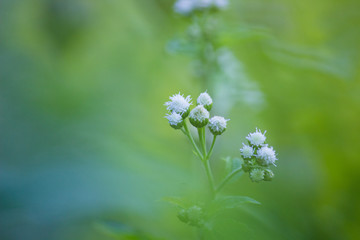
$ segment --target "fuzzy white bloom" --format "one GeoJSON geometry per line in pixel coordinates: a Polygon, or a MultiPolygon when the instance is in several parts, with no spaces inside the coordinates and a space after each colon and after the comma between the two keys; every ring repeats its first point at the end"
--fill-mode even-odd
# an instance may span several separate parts
{"type": "Polygon", "coordinates": [[[167,110],[171,111],[169,112],[174,112],[180,114],[184,117],[183,114],[187,112],[188,111],[191,104],[191,97],[189,96],[188,95],[185,99],[184,96],[179,94],[176,94],[170,97],[169,97],[171,101],[166,102],[164,105],[167,106],[167,110]]]}
{"type": "Polygon", "coordinates": [[[268,164],[272,164],[275,165],[275,161],[277,160],[275,151],[274,151],[272,147],[268,147],[267,145],[262,147],[257,151],[257,157],[263,160],[268,164]]]}
{"type": "Polygon", "coordinates": [[[250,158],[252,157],[254,153],[254,149],[250,146],[246,145],[243,142],[243,146],[240,150],[240,153],[241,151],[243,157],[246,158],[250,158]]]}
{"type": "Polygon", "coordinates": [[[174,5],[173,7],[175,12],[176,12],[183,15],[188,15],[192,13],[193,11],[197,10],[201,10],[208,9],[214,7],[218,9],[225,9],[228,5],[228,0],[177,0],[174,5]]]}
{"type": "Polygon", "coordinates": [[[198,128],[200,128],[204,126],[208,123],[210,115],[208,111],[205,109],[203,105],[198,105],[191,111],[189,117],[190,123],[194,126],[198,128]]]}
{"type": "Polygon", "coordinates": [[[227,123],[228,120],[229,122],[229,119],[225,119],[224,117],[218,116],[213,116],[209,121],[209,128],[211,132],[215,135],[219,135],[223,133],[226,129],[227,123]]]}
{"type": "Polygon", "coordinates": [[[246,137],[250,142],[250,143],[256,146],[260,146],[260,145],[264,144],[264,143],[266,139],[265,135],[266,131],[263,133],[260,132],[262,131],[256,128],[256,131],[253,133],[248,133],[250,134],[246,137]]]}
{"type": "Polygon", "coordinates": [[[196,7],[196,1],[194,0],[180,0],[176,1],[173,8],[174,8],[174,11],[178,13],[183,15],[187,15],[191,13],[196,7]]]}
{"type": "Polygon", "coordinates": [[[182,123],[183,121],[183,120],[180,114],[179,114],[175,112],[170,113],[172,114],[168,114],[164,117],[168,119],[170,125],[175,126],[176,126],[182,123]]]}
{"type": "Polygon", "coordinates": [[[193,109],[190,113],[189,118],[195,119],[195,120],[199,121],[203,121],[209,118],[210,115],[208,111],[201,105],[199,105],[193,109]]]}
{"type": "Polygon", "coordinates": [[[213,103],[212,99],[208,93],[206,92],[202,93],[201,93],[197,99],[197,103],[200,105],[207,106],[207,105],[211,105],[213,103]]]}
{"type": "Polygon", "coordinates": [[[211,7],[213,3],[213,0],[194,0],[196,3],[196,7],[202,9],[211,7]]]}
{"type": "Polygon", "coordinates": [[[228,0],[213,0],[213,5],[218,8],[221,9],[225,9],[228,5],[229,4],[228,0]]]}

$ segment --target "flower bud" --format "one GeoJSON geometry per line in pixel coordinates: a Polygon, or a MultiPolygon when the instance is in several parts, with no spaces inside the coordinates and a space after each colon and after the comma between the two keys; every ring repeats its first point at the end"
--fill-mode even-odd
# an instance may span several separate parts
{"type": "Polygon", "coordinates": [[[259,131],[256,127],[256,131],[253,133],[249,133],[249,134],[246,138],[249,140],[250,144],[257,146],[260,146],[265,143],[266,138],[265,136],[266,130],[263,135],[263,132],[262,134],[260,129],[259,131]]]}
{"type": "Polygon", "coordinates": [[[218,116],[213,116],[209,121],[209,126],[208,124],[209,129],[212,133],[214,135],[221,135],[226,129],[227,121],[229,121],[229,119],[226,119],[222,117],[218,116]]]}
{"type": "Polygon", "coordinates": [[[187,214],[188,220],[189,225],[194,226],[201,226],[203,218],[203,213],[202,209],[198,206],[194,205],[187,210],[187,214]]]}
{"type": "Polygon", "coordinates": [[[193,126],[197,128],[201,128],[205,126],[209,122],[209,118],[210,114],[209,113],[202,105],[197,105],[190,113],[189,118],[190,122],[193,126]]]}
{"type": "Polygon", "coordinates": [[[185,209],[181,209],[178,213],[177,218],[178,216],[179,220],[185,223],[188,223],[189,222],[187,210],[185,209]]]}
{"type": "Polygon", "coordinates": [[[264,180],[266,181],[270,181],[274,178],[274,174],[270,169],[266,169],[264,172],[264,180]]]}
{"type": "Polygon", "coordinates": [[[258,168],[254,168],[256,169],[251,170],[250,175],[250,179],[254,182],[259,182],[263,180],[264,178],[264,170],[258,168]]]}
{"type": "Polygon", "coordinates": [[[202,93],[201,93],[197,99],[197,104],[199,105],[203,105],[205,109],[207,109],[209,111],[211,110],[213,103],[212,99],[208,93],[206,92],[202,93]]]}
{"type": "Polygon", "coordinates": [[[184,119],[188,116],[190,109],[191,101],[191,97],[189,96],[188,95],[185,99],[184,96],[179,93],[169,97],[171,101],[169,101],[164,104],[170,112],[174,112],[180,114],[184,119]]]}
{"type": "Polygon", "coordinates": [[[168,119],[170,126],[174,128],[175,129],[180,129],[183,125],[183,119],[180,114],[179,114],[175,112],[170,113],[172,114],[168,114],[164,117],[168,119]]]}
{"type": "Polygon", "coordinates": [[[247,162],[244,162],[242,165],[242,170],[245,172],[249,172],[251,170],[251,166],[253,166],[247,162]]]}

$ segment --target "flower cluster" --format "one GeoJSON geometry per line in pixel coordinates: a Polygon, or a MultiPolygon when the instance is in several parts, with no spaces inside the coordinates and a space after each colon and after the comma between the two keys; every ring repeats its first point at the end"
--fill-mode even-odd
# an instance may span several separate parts
{"type": "Polygon", "coordinates": [[[174,5],[174,11],[180,14],[185,15],[189,15],[194,12],[197,11],[201,11],[209,9],[221,10],[226,8],[228,5],[228,0],[177,0],[174,5]]]}
{"type": "Polygon", "coordinates": [[[248,145],[243,143],[243,146],[240,150],[242,156],[244,160],[242,167],[244,172],[249,172],[250,178],[253,182],[267,181],[271,181],[275,174],[270,170],[270,166],[272,165],[276,166],[275,162],[277,159],[276,154],[273,148],[268,146],[265,142],[266,138],[265,134],[266,130],[263,134],[260,130],[256,129],[256,131],[250,134],[246,137],[248,141],[248,145]]]}
{"type": "Polygon", "coordinates": [[[223,118],[225,117],[215,116],[210,119],[210,115],[209,111],[211,110],[213,103],[212,99],[207,92],[202,92],[197,99],[197,106],[190,111],[190,107],[192,104],[190,96],[185,97],[179,93],[174,95],[170,97],[170,101],[166,102],[165,105],[170,113],[165,116],[168,120],[171,127],[175,129],[180,129],[183,127],[185,119],[188,117],[190,122],[194,127],[199,128],[204,128],[207,124],[209,129],[213,135],[221,135],[226,129],[228,119],[223,118]]]}

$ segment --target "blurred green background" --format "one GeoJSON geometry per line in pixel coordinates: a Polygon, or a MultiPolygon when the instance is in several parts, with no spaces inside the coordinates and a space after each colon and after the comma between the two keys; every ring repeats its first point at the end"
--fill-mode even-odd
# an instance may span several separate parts
{"type": "MultiPolygon", "coordinates": [[[[165,46],[169,40],[183,32],[188,22],[175,14],[172,9],[173,0],[0,0],[0,122],[1,126],[0,205],[0,240],[123,239],[114,233],[133,232],[162,239],[195,239],[194,230],[176,219],[176,209],[160,200],[165,196],[185,196],[204,188],[205,173],[193,155],[190,146],[181,132],[171,129],[163,116],[167,112],[163,104],[169,96],[180,91],[196,98],[199,93],[207,89],[191,73],[189,56],[167,54],[165,46]]],[[[225,112],[215,100],[214,113],[224,112],[231,120],[227,131],[217,142],[213,162],[216,180],[223,176],[223,165],[219,158],[227,156],[240,156],[239,149],[247,134],[257,127],[268,131],[267,136],[278,153],[278,166],[275,170],[276,177],[273,182],[254,184],[245,176],[225,188],[226,193],[250,196],[263,204],[236,213],[246,226],[250,239],[360,239],[360,163],[359,159],[360,129],[360,2],[356,0],[287,1],[281,0],[238,1],[232,0],[228,10],[221,13],[223,21],[236,32],[227,36],[226,44],[242,62],[244,74],[262,91],[263,101],[259,104],[248,104],[243,101],[235,101],[225,112]]],[[[232,239],[242,239],[243,231],[232,233],[232,239]]],[[[215,89],[209,89],[210,95],[219,96],[215,89]]]]}

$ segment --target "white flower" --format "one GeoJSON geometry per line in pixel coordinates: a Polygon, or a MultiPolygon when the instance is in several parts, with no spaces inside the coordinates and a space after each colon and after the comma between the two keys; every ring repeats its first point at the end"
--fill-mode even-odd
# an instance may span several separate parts
{"type": "Polygon", "coordinates": [[[179,0],[175,2],[174,7],[174,11],[178,13],[183,15],[187,15],[193,11],[195,9],[196,5],[196,1],[194,0],[179,0]]]}
{"type": "Polygon", "coordinates": [[[208,111],[205,109],[203,105],[198,105],[190,112],[189,119],[192,125],[198,128],[200,128],[204,126],[208,123],[210,115],[208,111]]]}
{"type": "Polygon", "coordinates": [[[212,3],[213,5],[213,0],[195,0],[196,4],[196,7],[202,9],[211,7],[212,3]]]}
{"type": "Polygon", "coordinates": [[[213,0],[213,5],[218,8],[221,9],[225,9],[228,5],[228,0],[213,0]]]}
{"type": "Polygon", "coordinates": [[[202,105],[209,111],[211,110],[213,102],[211,97],[210,96],[207,92],[203,92],[205,93],[201,93],[197,99],[197,103],[198,105],[202,105]]]}
{"type": "Polygon", "coordinates": [[[275,151],[274,151],[272,147],[264,146],[257,151],[257,157],[265,161],[266,164],[271,164],[275,165],[275,161],[277,160],[275,151]]]}
{"type": "Polygon", "coordinates": [[[228,120],[229,122],[229,119],[225,119],[224,117],[218,116],[213,116],[209,121],[209,128],[211,132],[215,135],[219,135],[223,133],[226,129],[227,123],[228,120]]]}
{"type": "Polygon", "coordinates": [[[191,104],[191,100],[190,96],[187,96],[185,99],[184,96],[179,94],[176,94],[170,97],[169,97],[171,101],[166,102],[164,105],[167,106],[167,110],[171,111],[169,112],[174,112],[179,114],[182,115],[183,118],[186,117],[186,113],[187,113],[191,104]]]}
{"type": "Polygon", "coordinates": [[[243,146],[240,150],[240,153],[241,151],[243,157],[246,158],[250,158],[252,157],[254,153],[254,149],[250,146],[246,145],[243,142],[243,146]]]}
{"type": "Polygon", "coordinates": [[[263,180],[265,175],[265,174],[264,170],[256,168],[254,169],[250,172],[250,177],[253,182],[259,182],[263,180]]]}
{"type": "Polygon", "coordinates": [[[266,139],[265,135],[266,131],[263,133],[265,134],[261,133],[261,130],[258,130],[256,127],[256,131],[253,133],[248,133],[250,134],[246,137],[250,142],[250,143],[256,146],[260,146],[260,145],[264,144],[264,143],[266,139]]]}
{"type": "Polygon", "coordinates": [[[170,113],[172,114],[168,114],[164,117],[168,119],[170,125],[175,126],[179,126],[177,125],[182,124],[183,120],[180,114],[179,114],[175,112],[170,113]]]}
{"type": "Polygon", "coordinates": [[[202,93],[201,93],[197,99],[197,103],[200,105],[211,105],[213,103],[212,99],[208,93],[206,92],[202,93]]]}

